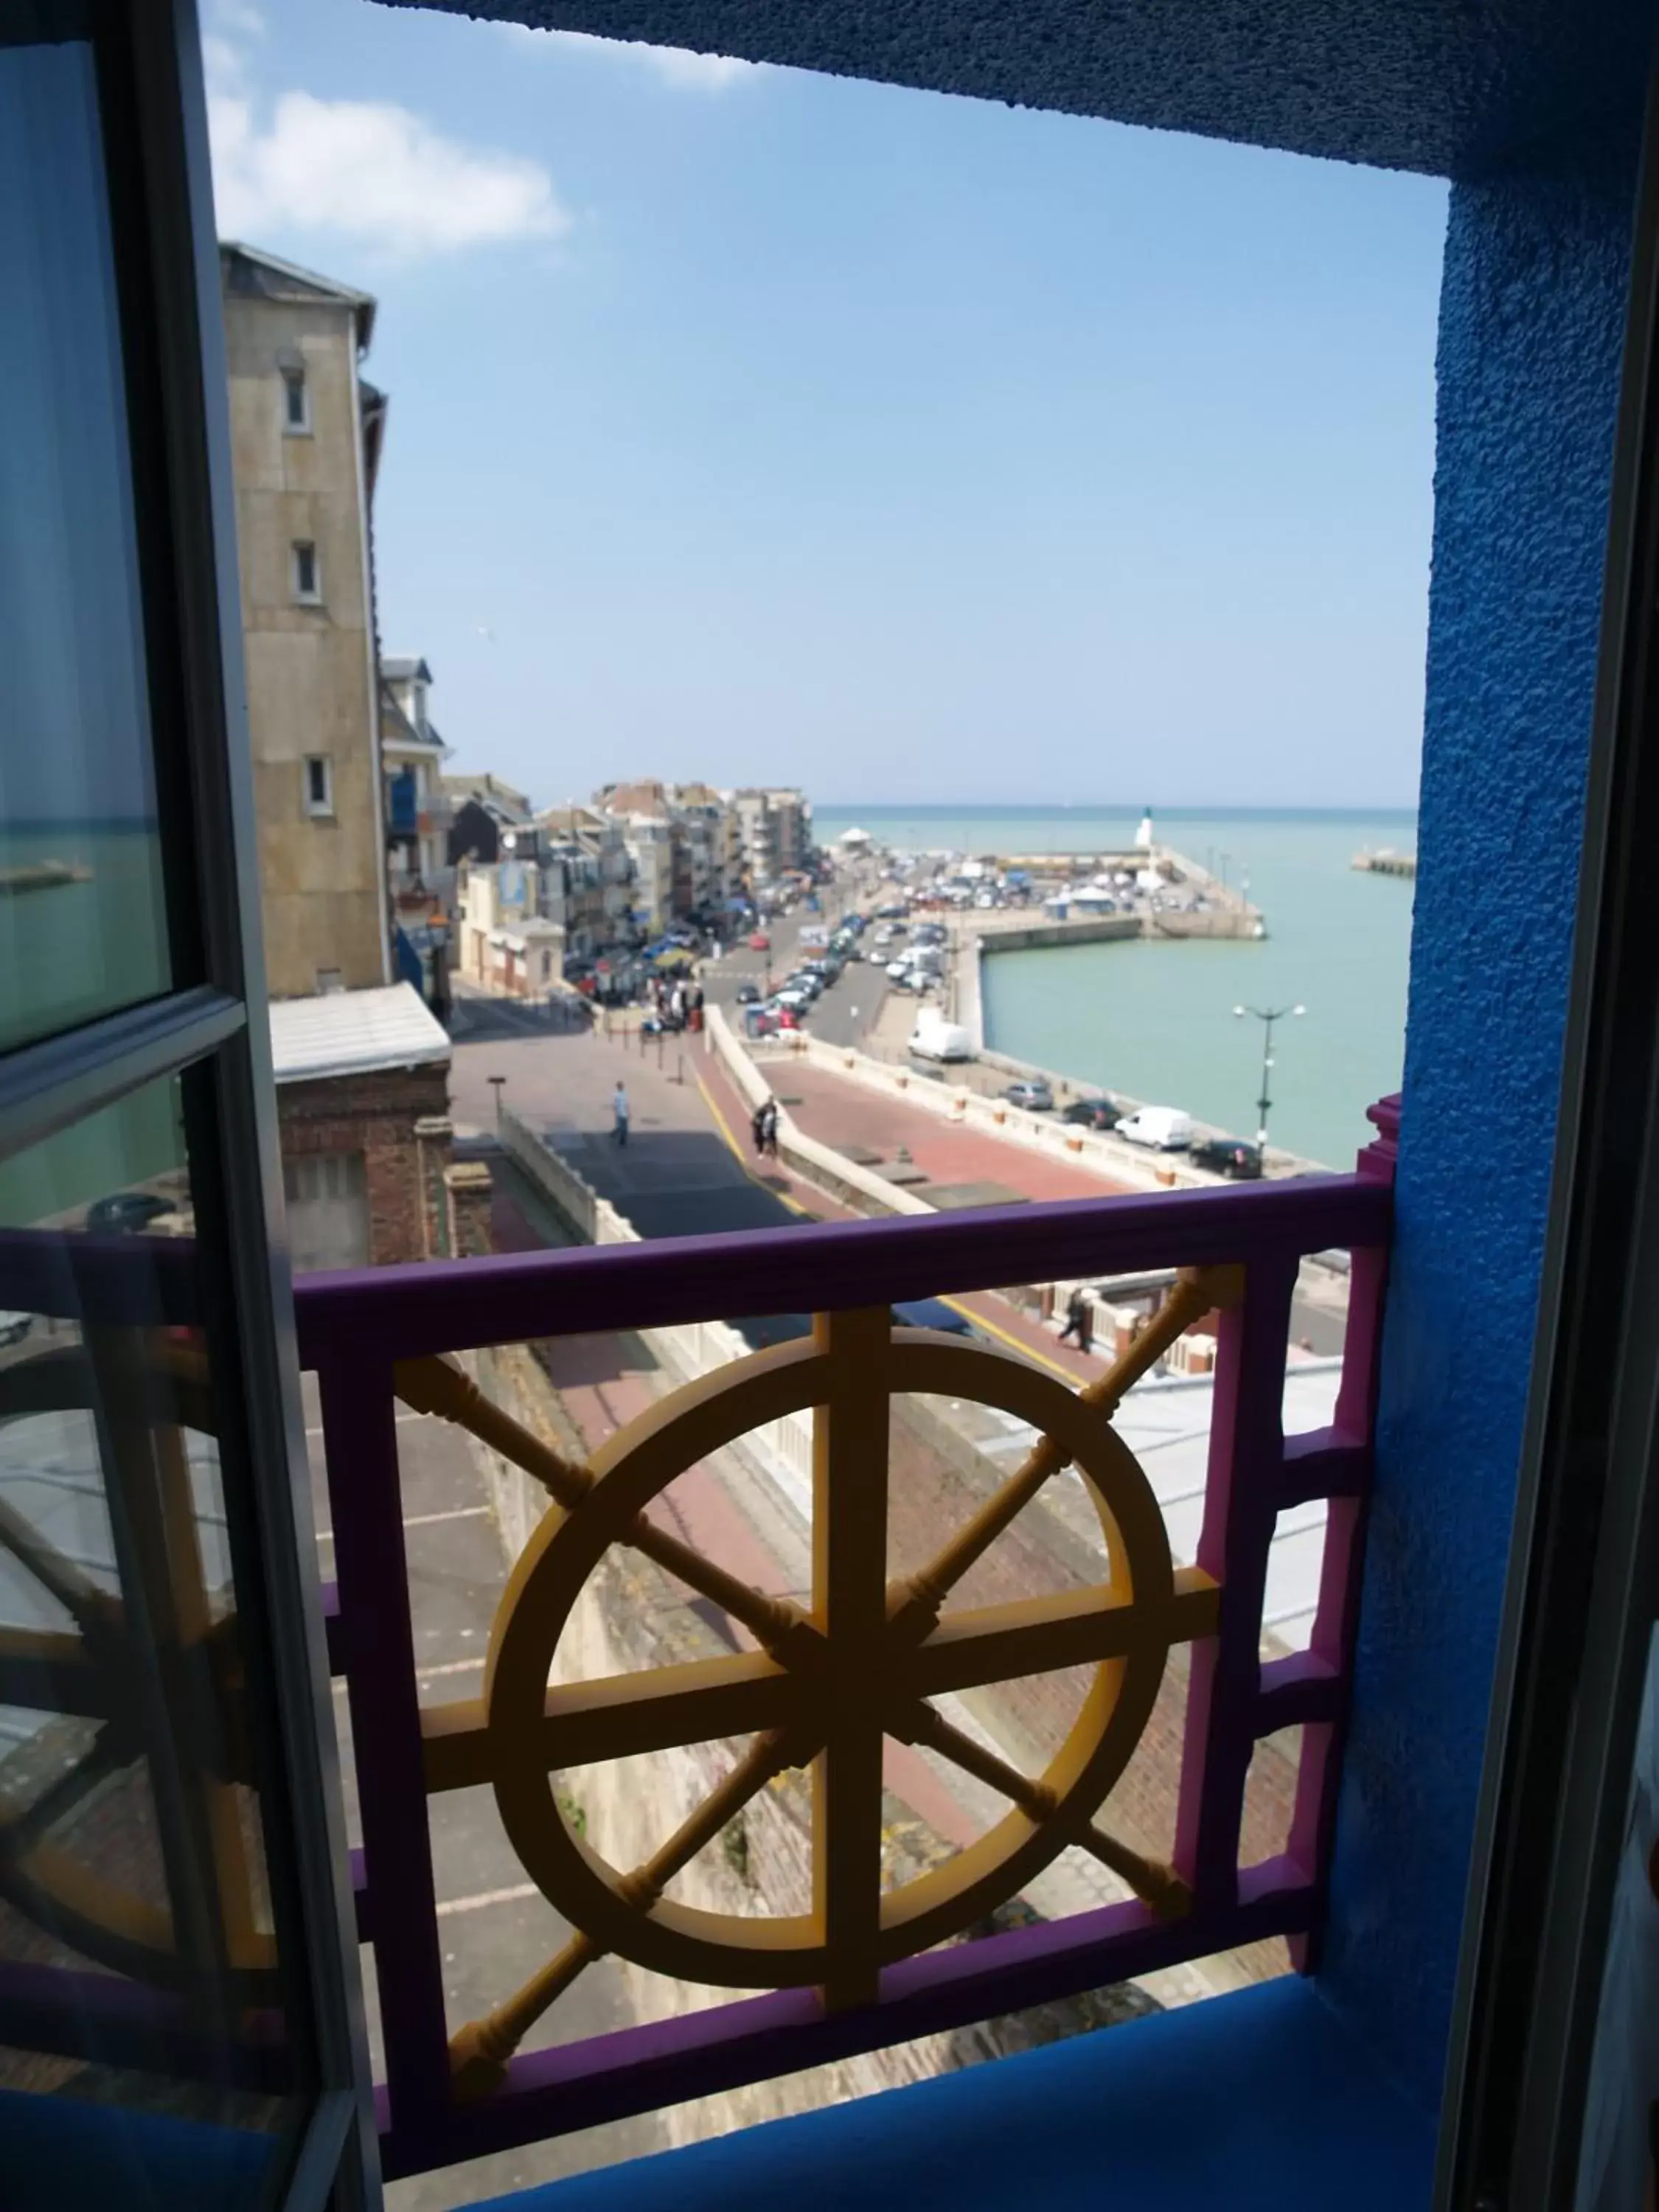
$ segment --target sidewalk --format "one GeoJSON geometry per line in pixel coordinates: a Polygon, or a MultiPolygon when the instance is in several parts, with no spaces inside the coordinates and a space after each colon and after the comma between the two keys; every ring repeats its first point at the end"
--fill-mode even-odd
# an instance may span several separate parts
{"type": "MultiPolygon", "coordinates": [[[[1033,1200],[1092,1198],[1126,1194],[1130,1188],[1079,1165],[1004,1140],[979,1129],[952,1124],[921,1107],[782,1054],[757,1063],[803,1131],[838,1150],[857,1147],[880,1154],[884,1165],[895,1162],[902,1147],[933,1185],[994,1182],[1033,1200]]],[[[919,1196],[928,1196],[927,1184],[915,1185],[919,1196]]]]}

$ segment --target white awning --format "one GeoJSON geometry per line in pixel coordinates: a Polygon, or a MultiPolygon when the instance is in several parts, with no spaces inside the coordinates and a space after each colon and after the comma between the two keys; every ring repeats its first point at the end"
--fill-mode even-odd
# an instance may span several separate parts
{"type": "Polygon", "coordinates": [[[278,1084],[393,1067],[449,1061],[451,1048],[447,1035],[410,984],[404,981],[393,985],[274,1001],[270,1009],[274,1075],[278,1084]]]}

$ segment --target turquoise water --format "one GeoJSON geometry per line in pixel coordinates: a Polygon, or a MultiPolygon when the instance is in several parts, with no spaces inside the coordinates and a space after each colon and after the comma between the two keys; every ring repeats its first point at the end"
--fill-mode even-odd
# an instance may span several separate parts
{"type": "MultiPolygon", "coordinates": [[[[1353,871],[1352,859],[1364,847],[1415,850],[1414,811],[1167,811],[1154,814],[1158,841],[1240,883],[1264,912],[1268,934],[1263,941],[1102,944],[997,955],[985,962],[985,1026],[991,1048],[1151,1103],[1173,1104],[1243,1135],[1254,1135],[1261,1068],[1261,1024],[1232,1017],[1236,1002],[1268,1007],[1304,1003],[1307,1012],[1275,1030],[1271,1139],[1311,1159],[1345,1166],[1370,1134],[1364,1107],[1399,1085],[1403,1054],[1413,883],[1353,871]]],[[[918,809],[817,807],[814,827],[825,844],[855,823],[891,847],[988,853],[1100,850],[1129,844],[1139,820],[1139,809],[918,809]]]]}

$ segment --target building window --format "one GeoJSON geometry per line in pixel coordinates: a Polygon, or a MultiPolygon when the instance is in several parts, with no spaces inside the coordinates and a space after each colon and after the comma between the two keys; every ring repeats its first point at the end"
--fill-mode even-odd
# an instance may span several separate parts
{"type": "Polygon", "coordinates": [[[305,370],[301,368],[284,368],[281,372],[283,388],[283,428],[286,434],[308,434],[312,428],[309,392],[305,370]]]}
{"type": "Polygon", "coordinates": [[[331,763],[328,757],[315,756],[306,757],[303,763],[305,805],[306,811],[312,816],[331,816],[334,811],[331,783],[331,763]]]}
{"type": "Polygon", "coordinates": [[[318,604],[321,599],[319,567],[315,544],[311,541],[295,541],[291,548],[293,597],[299,602],[318,604]]]}

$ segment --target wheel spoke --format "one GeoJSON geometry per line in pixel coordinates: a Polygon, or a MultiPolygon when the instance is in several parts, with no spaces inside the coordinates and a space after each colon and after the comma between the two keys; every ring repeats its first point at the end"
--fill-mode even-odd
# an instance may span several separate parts
{"type": "MultiPolygon", "coordinates": [[[[1047,1784],[1024,1774],[939,1715],[933,1706],[920,1701],[890,1723],[892,1732],[908,1741],[931,1748],[1011,1801],[1033,1821],[1041,1823],[1052,1819],[1060,1808],[1060,1798],[1047,1784]]],[[[1092,1823],[1070,1838],[1095,1856],[1164,1917],[1179,1917],[1190,1908],[1191,1894],[1188,1887],[1170,1868],[1137,1852],[1092,1823]]]]}
{"type": "Polygon", "coordinates": [[[833,2008],[872,2000],[876,1993],[880,1912],[883,1729],[880,1715],[885,1663],[889,1395],[884,1370],[890,1346],[891,1315],[883,1308],[830,1313],[816,1320],[817,1342],[828,1357],[830,1389],[814,1419],[813,1557],[814,1620],[825,1637],[837,1689],[813,1778],[814,1910],[827,1960],[824,2001],[833,2008]]]}
{"type": "MultiPolygon", "coordinates": [[[[889,1595],[889,1613],[896,1628],[918,1640],[936,1625],[945,1597],[1036,1495],[1046,1482],[1068,1463],[1068,1455],[1045,1436],[1034,1445],[1018,1470],[921,1571],[895,1583],[889,1595]]],[[[1188,1326],[1217,1306],[1234,1303],[1242,1293],[1242,1271],[1235,1267],[1182,1270],[1152,1321],[1105,1373],[1079,1393],[1081,1401],[1109,1420],[1122,1396],[1188,1326]]]]}
{"type": "MultiPolygon", "coordinates": [[[[634,1909],[649,1913],[668,1881],[703,1850],[770,1779],[812,1755],[816,1739],[804,1732],[778,1729],[758,1740],[719,1785],[652,1856],[617,1885],[634,1909]]],[[[508,2059],[528,2030],[586,1967],[604,1954],[599,1945],[580,1932],[548,1964],[483,2020],[467,2023],[450,2045],[452,2078],[458,2095],[469,2100],[490,2092],[503,2078],[508,2059]]]]}
{"type": "Polygon", "coordinates": [[[947,1613],[922,1645],[891,1654],[890,1694],[900,1698],[935,1695],[1074,1666],[1131,1656],[1138,1652],[1161,1653],[1169,1644],[1213,1633],[1218,1606],[1219,1588],[1200,1570],[1182,1568],[1175,1571],[1173,1603],[1164,1613],[1139,1596],[1127,1600],[1103,1584],[1042,1598],[947,1613]]]}
{"type": "Polygon", "coordinates": [[[779,1727],[800,1716],[814,1685],[791,1674],[762,1652],[549,1687],[534,1746],[492,1739],[483,1698],[454,1701],[422,1713],[427,1788],[433,1793],[489,1783],[501,1759],[527,1759],[549,1771],[779,1727]]]}
{"type": "Polygon", "coordinates": [[[129,1760],[114,1728],[101,1728],[92,1741],[70,1767],[46,1787],[37,1797],[14,1814],[6,1815],[3,1800],[0,1800],[0,1857],[14,1860],[22,1857],[97,1785],[129,1760]]]}
{"type": "MultiPolygon", "coordinates": [[[[459,1425],[542,1484],[552,1498],[568,1511],[574,1511],[594,1488],[592,1469],[564,1458],[483,1395],[471,1378],[447,1359],[434,1357],[397,1363],[394,1371],[396,1393],[411,1409],[437,1416],[459,1425]]],[[[641,1514],[622,1539],[746,1627],[763,1649],[781,1656],[815,1640],[810,1626],[794,1604],[757,1590],[641,1514]]]]}
{"type": "Polygon", "coordinates": [[[15,1508],[0,1499],[0,1545],[3,1545],[77,1623],[83,1632],[94,1632],[104,1625],[104,1616],[112,1602],[109,1596],[46,1540],[15,1508]]]}

